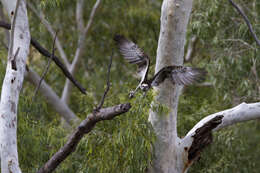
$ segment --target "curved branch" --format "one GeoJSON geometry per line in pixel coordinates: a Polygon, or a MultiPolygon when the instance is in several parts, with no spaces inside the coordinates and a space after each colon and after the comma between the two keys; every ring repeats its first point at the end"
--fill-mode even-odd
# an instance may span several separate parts
{"type": "Polygon", "coordinates": [[[182,140],[182,145],[189,148],[191,145],[193,141],[193,137],[196,133],[197,129],[198,129],[204,126],[210,121],[216,117],[220,115],[223,115],[222,121],[214,128],[210,130],[214,131],[219,130],[228,126],[229,126],[233,125],[237,123],[251,120],[258,119],[260,118],[260,102],[256,102],[258,103],[253,103],[249,104],[243,103],[233,108],[229,109],[216,113],[210,115],[204,118],[195,125],[182,140]]]}
{"type": "MultiPolygon", "coordinates": [[[[55,57],[54,55],[53,60],[57,66],[61,69],[63,73],[83,94],[86,94],[86,89],[82,87],[80,83],[75,79],[73,77],[66,67],[59,59],[56,55],[55,57]]],[[[31,44],[34,48],[38,50],[38,52],[42,54],[44,56],[50,58],[52,54],[46,49],[40,45],[40,43],[33,38],[31,38],[31,44]]],[[[11,25],[10,24],[3,21],[0,21],[0,27],[10,30],[11,29],[11,25]]]]}
{"type": "Polygon", "coordinates": [[[100,109],[97,113],[88,115],[86,119],[82,121],[75,131],[71,136],[65,145],[56,153],[50,159],[38,172],[39,173],[49,173],[56,169],[58,165],[68,157],[76,148],[78,144],[84,135],[90,132],[94,127],[97,122],[105,120],[110,120],[116,117],[117,116],[129,111],[131,107],[130,103],[125,103],[127,104],[121,104],[111,107],[100,109]]]}
{"type": "Polygon", "coordinates": [[[260,46],[260,41],[256,35],[250,22],[248,18],[239,6],[235,4],[232,0],[229,0],[229,1],[231,4],[239,13],[243,18],[245,21],[249,29],[249,31],[250,31],[258,46],[260,46]]]}
{"type": "Polygon", "coordinates": [[[233,125],[237,123],[251,120],[260,118],[260,102],[254,103],[249,104],[243,103],[233,108],[222,111],[208,116],[204,118],[196,124],[180,142],[179,149],[184,157],[183,159],[184,170],[187,171],[192,164],[196,161],[205,147],[209,145],[212,141],[212,132],[219,130],[225,127],[233,125]]]}

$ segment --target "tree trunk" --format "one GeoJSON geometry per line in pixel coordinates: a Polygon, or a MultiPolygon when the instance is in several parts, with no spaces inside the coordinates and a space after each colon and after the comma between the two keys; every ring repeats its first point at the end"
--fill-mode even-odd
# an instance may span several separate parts
{"type": "MultiPolygon", "coordinates": [[[[177,134],[177,110],[179,97],[182,87],[177,85],[172,85],[171,81],[166,81],[154,90],[156,94],[157,94],[153,103],[153,107],[150,113],[149,120],[151,122],[157,136],[157,140],[155,144],[155,157],[152,163],[150,170],[151,173],[183,173],[184,167],[181,155],[182,153],[179,147],[180,141],[177,134]],[[162,113],[160,107],[168,109],[162,113]]],[[[161,9],[161,25],[157,53],[155,73],[165,66],[172,65],[183,65],[184,47],[186,34],[186,30],[192,6],[192,0],[164,0],[161,9]]]]}
{"type": "MultiPolygon", "coordinates": [[[[248,104],[243,103],[231,109],[225,110],[208,116],[204,118],[191,129],[183,139],[179,138],[177,131],[177,112],[179,95],[181,94],[181,87],[176,85],[174,86],[170,81],[166,81],[155,89],[155,96],[150,113],[149,120],[151,122],[157,137],[154,147],[154,158],[149,169],[149,173],[185,173],[197,159],[204,148],[212,142],[212,132],[237,123],[260,118],[260,102],[248,104]]],[[[165,66],[172,65],[182,65],[183,63],[184,48],[187,26],[192,7],[192,0],[164,0],[162,5],[161,18],[161,26],[158,46],[155,73],[165,66]]]]}
{"type": "Polygon", "coordinates": [[[13,38],[11,33],[11,39],[9,47],[11,51],[9,51],[5,77],[3,83],[1,95],[0,112],[0,138],[1,160],[1,173],[20,173],[21,171],[19,167],[17,148],[17,138],[16,134],[17,128],[17,107],[19,98],[19,94],[22,87],[24,76],[26,59],[29,51],[30,40],[30,36],[26,5],[25,1],[23,0],[20,1],[18,8],[16,6],[17,0],[1,0],[2,3],[7,11],[10,18],[15,21],[13,36],[13,38]],[[16,20],[13,19],[15,15],[15,9],[17,9],[16,20]],[[16,51],[17,56],[14,55],[16,51]]]}

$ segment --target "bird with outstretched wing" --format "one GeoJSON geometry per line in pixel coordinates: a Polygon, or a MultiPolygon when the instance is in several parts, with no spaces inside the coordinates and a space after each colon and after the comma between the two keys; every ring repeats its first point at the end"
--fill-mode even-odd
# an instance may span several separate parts
{"type": "Polygon", "coordinates": [[[120,35],[115,35],[114,40],[115,40],[117,45],[120,52],[127,61],[132,64],[137,64],[138,68],[138,75],[141,79],[140,83],[138,85],[135,90],[130,92],[130,97],[131,99],[139,88],[143,91],[147,91],[152,87],[160,85],[164,80],[168,78],[173,84],[184,85],[190,85],[205,80],[206,73],[207,73],[204,69],[200,68],[180,66],[168,66],[164,67],[158,72],[150,79],[148,79],[148,74],[150,63],[150,61],[148,55],[144,53],[144,51],[140,48],[133,42],[125,38],[124,36],[120,35]]]}

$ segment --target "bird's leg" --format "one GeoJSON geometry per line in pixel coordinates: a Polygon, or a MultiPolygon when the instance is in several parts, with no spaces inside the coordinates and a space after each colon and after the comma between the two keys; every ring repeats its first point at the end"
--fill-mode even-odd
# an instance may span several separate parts
{"type": "Polygon", "coordinates": [[[140,83],[133,92],[133,90],[131,90],[129,94],[129,98],[133,98],[135,94],[140,87],[140,83]]]}

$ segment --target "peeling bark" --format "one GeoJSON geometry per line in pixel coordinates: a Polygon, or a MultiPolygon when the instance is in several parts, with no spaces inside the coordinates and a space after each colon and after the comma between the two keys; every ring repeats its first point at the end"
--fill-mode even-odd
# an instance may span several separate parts
{"type": "Polygon", "coordinates": [[[216,128],[218,125],[222,123],[222,118],[225,116],[221,115],[217,115],[217,116],[213,118],[195,131],[195,133],[192,137],[194,138],[191,146],[188,151],[188,158],[189,162],[193,161],[194,159],[198,157],[201,151],[207,146],[212,143],[213,139],[212,134],[212,130],[216,128]]]}
{"type": "Polygon", "coordinates": [[[256,119],[260,119],[260,103],[253,103],[249,104],[243,103],[235,107],[227,110],[226,110],[207,116],[197,123],[180,142],[180,149],[184,149],[181,157],[183,161],[182,166],[183,164],[183,172],[186,172],[198,157],[205,147],[212,142],[212,135],[211,133],[217,130],[223,129],[225,127],[233,125],[237,123],[256,119]]]}

